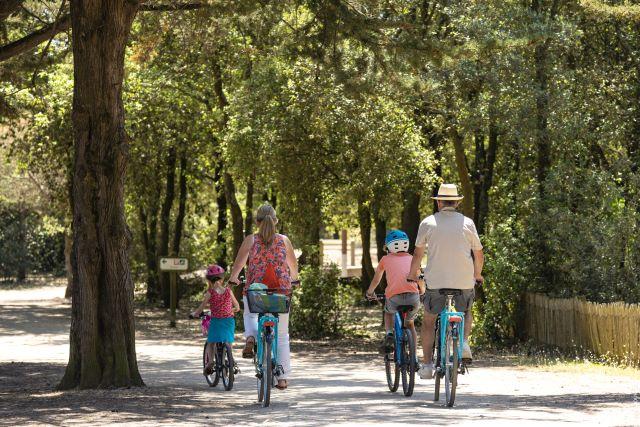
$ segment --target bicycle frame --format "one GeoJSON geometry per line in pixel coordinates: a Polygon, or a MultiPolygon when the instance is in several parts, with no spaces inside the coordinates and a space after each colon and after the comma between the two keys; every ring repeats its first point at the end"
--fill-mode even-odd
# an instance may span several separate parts
{"type": "Polygon", "coordinates": [[[395,348],[395,360],[397,365],[399,366],[407,361],[402,360],[402,354],[401,350],[402,342],[402,331],[406,328],[405,321],[407,313],[400,314],[400,312],[396,312],[394,318],[395,340],[396,343],[395,348]]]}
{"type": "Polygon", "coordinates": [[[255,368],[258,375],[262,375],[263,373],[262,361],[263,353],[262,339],[264,335],[267,341],[276,345],[272,345],[272,358],[274,367],[277,372],[282,369],[278,362],[278,351],[277,347],[278,329],[278,324],[279,320],[277,314],[266,313],[264,314],[260,313],[258,319],[258,335],[256,339],[256,343],[257,347],[255,368]]]}
{"type": "Polygon", "coordinates": [[[440,328],[439,345],[440,369],[444,369],[447,363],[446,356],[446,352],[441,350],[445,348],[446,342],[446,329],[449,323],[452,323],[452,333],[457,335],[463,339],[458,339],[457,353],[458,351],[458,359],[462,361],[462,352],[464,337],[464,326],[465,316],[463,312],[457,312],[453,303],[453,296],[447,294],[447,303],[439,315],[440,328]],[[462,320],[459,322],[450,322],[450,316],[459,316],[462,320]]]}

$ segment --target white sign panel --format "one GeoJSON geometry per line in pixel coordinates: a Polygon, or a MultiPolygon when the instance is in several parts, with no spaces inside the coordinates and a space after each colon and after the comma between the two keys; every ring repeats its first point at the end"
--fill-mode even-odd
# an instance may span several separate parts
{"type": "Polygon", "coordinates": [[[160,258],[160,271],[186,271],[188,268],[188,258],[160,258]]]}

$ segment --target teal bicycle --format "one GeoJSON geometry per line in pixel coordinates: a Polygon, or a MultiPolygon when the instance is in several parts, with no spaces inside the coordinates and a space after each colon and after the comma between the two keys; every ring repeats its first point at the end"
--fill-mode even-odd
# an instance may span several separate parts
{"type": "Polygon", "coordinates": [[[276,293],[259,284],[253,284],[247,291],[248,308],[250,312],[258,314],[258,333],[255,341],[254,356],[254,362],[257,380],[258,400],[264,408],[270,405],[271,391],[276,382],[278,377],[284,373],[284,369],[279,363],[277,347],[278,337],[278,314],[288,313],[290,309],[290,296],[276,293]]]}
{"type": "Polygon", "coordinates": [[[435,330],[434,360],[435,364],[435,388],[434,401],[438,401],[440,396],[440,383],[443,378],[445,383],[446,405],[451,408],[455,402],[458,374],[465,374],[468,370],[467,365],[469,361],[462,359],[464,336],[464,313],[456,311],[453,301],[454,297],[463,294],[460,289],[439,289],[439,293],[446,296],[447,303],[436,319],[435,330]]]}

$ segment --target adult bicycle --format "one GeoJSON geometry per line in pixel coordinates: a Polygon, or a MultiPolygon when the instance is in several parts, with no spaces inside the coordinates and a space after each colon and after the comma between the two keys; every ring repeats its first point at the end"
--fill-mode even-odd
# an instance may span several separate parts
{"type": "MultiPolygon", "coordinates": [[[[412,333],[407,324],[407,314],[415,308],[410,305],[399,305],[394,317],[394,344],[389,350],[385,352],[384,359],[386,376],[388,388],[392,392],[396,392],[399,386],[400,378],[402,378],[403,394],[408,397],[413,394],[415,382],[415,376],[417,369],[416,344],[412,333]]],[[[384,294],[374,294],[373,300],[384,302],[386,298],[384,294]]]]}
{"type": "Polygon", "coordinates": [[[438,401],[440,397],[440,383],[443,378],[445,385],[446,405],[451,408],[455,402],[458,374],[465,374],[468,370],[467,365],[471,361],[462,358],[464,337],[464,325],[465,317],[464,312],[457,312],[453,301],[456,296],[462,295],[462,289],[438,289],[439,294],[446,296],[447,301],[443,309],[436,318],[435,329],[434,357],[435,367],[435,386],[434,401],[438,401]]]}
{"type": "Polygon", "coordinates": [[[278,357],[278,329],[279,315],[288,313],[290,309],[290,295],[281,294],[273,291],[260,284],[252,284],[246,292],[249,312],[258,314],[258,327],[254,350],[254,363],[257,381],[258,401],[262,403],[262,407],[268,407],[270,403],[271,390],[277,381],[277,377],[285,373],[278,357]]]}
{"type": "MultiPolygon", "coordinates": [[[[203,352],[203,369],[206,369],[210,362],[207,350],[208,345],[214,345],[214,355],[215,361],[213,371],[209,374],[204,375],[207,383],[211,387],[216,387],[221,379],[225,390],[230,391],[233,387],[235,375],[240,372],[233,358],[231,344],[221,342],[211,343],[205,342],[203,352]]],[[[203,336],[207,337],[211,318],[209,311],[202,311],[198,317],[201,321],[201,328],[203,336]]],[[[189,319],[194,319],[194,316],[189,315],[189,319]]]]}

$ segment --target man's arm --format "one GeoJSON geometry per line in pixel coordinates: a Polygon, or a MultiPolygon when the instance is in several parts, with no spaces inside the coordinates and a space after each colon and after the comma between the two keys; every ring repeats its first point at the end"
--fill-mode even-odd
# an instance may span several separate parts
{"type": "Polygon", "coordinates": [[[418,272],[421,266],[422,259],[424,255],[425,250],[425,246],[416,246],[414,250],[413,258],[412,258],[410,270],[409,274],[407,278],[410,281],[418,281],[418,272]]]}
{"type": "Polygon", "coordinates": [[[477,282],[483,282],[482,270],[484,263],[484,258],[483,249],[473,250],[474,260],[474,277],[477,282]]]}

